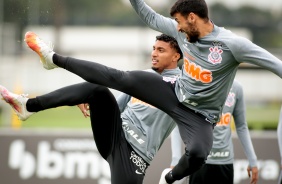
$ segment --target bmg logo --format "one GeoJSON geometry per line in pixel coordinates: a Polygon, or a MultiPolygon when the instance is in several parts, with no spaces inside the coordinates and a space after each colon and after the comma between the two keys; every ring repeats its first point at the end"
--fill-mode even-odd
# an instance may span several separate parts
{"type": "Polygon", "coordinates": [[[59,139],[54,142],[54,146],[55,150],[51,150],[51,146],[50,142],[44,141],[38,142],[37,149],[37,153],[32,153],[26,150],[26,143],[22,140],[14,140],[11,144],[9,150],[8,166],[12,169],[19,169],[19,175],[21,179],[28,179],[32,177],[36,177],[40,179],[54,179],[61,178],[70,179],[74,178],[83,179],[96,179],[98,184],[110,184],[110,172],[108,164],[99,154],[96,150],[89,150],[92,146],[96,148],[95,144],[91,145],[87,144],[88,145],[83,146],[87,140],[71,139],[59,139]],[[85,150],[86,147],[88,150],[85,150]]]}

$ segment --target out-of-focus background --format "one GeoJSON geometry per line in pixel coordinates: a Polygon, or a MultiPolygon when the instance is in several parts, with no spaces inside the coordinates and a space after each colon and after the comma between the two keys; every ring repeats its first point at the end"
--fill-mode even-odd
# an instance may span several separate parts
{"type": "MultiPolygon", "coordinates": [[[[149,68],[151,62],[150,55],[155,38],[159,33],[148,28],[139,18],[131,6],[128,0],[37,0],[0,0],[0,84],[17,93],[25,93],[32,97],[46,93],[65,86],[84,81],[79,77],[60,69],[48,71],[43,69],[36,54],[26,47],[23,38],[26,31],[33,31],[45,40],[55,43],[54,50],[60,54],[93,61],[122,70],[141,70],[149,68]]],[[[0,171],[0,176],[5,179],[4,183],[86,183],[109,184],[109,175],[108,166],[99,156],[92,138],[89,120],[84,118],[77,107],[62,107],[38,113],[34,115],[25,122],[19,121],[9,106],[2,101],[0,105],[0,171]]],[[[282,82],[280,78],[270,72],[249,64],[242,64],[237,72],[236,79],[243,85],[247,112],[247,119],[260,165],[260,183],[277,183],[278,174],[280,170],[280,159],[278,149],[276,131],[282,98],[282,82]]],[[[225,27],[247,38],[269,51],[282,60],[282,0],[267,1],[261,0],[206,0],[209,7],[210,16],[216,25],[225,27]]],[[[170,164],[170,143],[168,139],[152,164],[147,173],[145,183],[150,184],[157,183],[161,171],[170,164]]],[[[235,168],[235,183],[248,183],[245,167],[248,163],[234,131],[235,149],[236,153],[235,168]]],[[[145,2],[162,15],[169,16],[169,10],[175,0],[146,0],[145,2]]],[[[112,89],[116,96],[120,93],[112,89]]]]}

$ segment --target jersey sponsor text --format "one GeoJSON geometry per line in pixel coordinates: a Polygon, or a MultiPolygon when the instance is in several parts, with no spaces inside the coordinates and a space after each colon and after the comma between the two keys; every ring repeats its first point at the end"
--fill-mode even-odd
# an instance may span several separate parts
{"type": "Polygon", "coordinates": [[[217,126],[228,126],[231,120],[232,115],[230,114],[232,113],[224,113],[226,114],[222,114],[222,116],[220,120],[217,124],[217,126]]]}
{"type": "Polygon", "coordinates": [[[145,141],[140,138],[138,137],[140,136],[131,129],[130,128],[128,125],[128,123],[124,122],[123,121],[122,126],[126,133],[127,133],[136,140],[139,144],[143,144],[145,141]]]}
{"type": "Polygon", "coordinates": [[[212,72],[208,70],[204,69],[200,68],[202,67],[194,63],[189,61],[187,58],[184,58],[184,69],[187,74],[192,78],[197,81],[201,81],[203,83],[208,83],[212,82],[212,72]]]}
{"type": "Polygon", "coordinates": [[[211,151],[209,155],[208,156],[208,157],[217,158],[225,158],[229,156],[230,154],[230,152],[228,151],[217,151],[215,152],[211,151]]]}

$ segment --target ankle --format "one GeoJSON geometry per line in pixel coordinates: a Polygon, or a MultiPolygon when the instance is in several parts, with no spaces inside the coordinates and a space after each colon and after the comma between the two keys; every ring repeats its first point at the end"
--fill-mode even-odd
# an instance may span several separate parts
{"type": "Polygon", "coordinates": [[[52,57],[52,60],[54,64],[62,68],[65,68],[65,65],[67,58],[59,55],[59,54],[54,53],[52,57]]]}

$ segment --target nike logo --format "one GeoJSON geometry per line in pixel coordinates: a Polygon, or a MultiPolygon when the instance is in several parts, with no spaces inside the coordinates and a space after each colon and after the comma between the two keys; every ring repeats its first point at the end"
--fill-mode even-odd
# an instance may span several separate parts
{"type": "Polygon", "coordinates": [[[212,122],[210,120],[206,118],[207,119],[204,119],[210,123],[212,122]]]}
{"type": "Polygon", "coordinates": [[[142,173],[137,170],[134,172],[137,174],[144,174],[142,173]]]}

